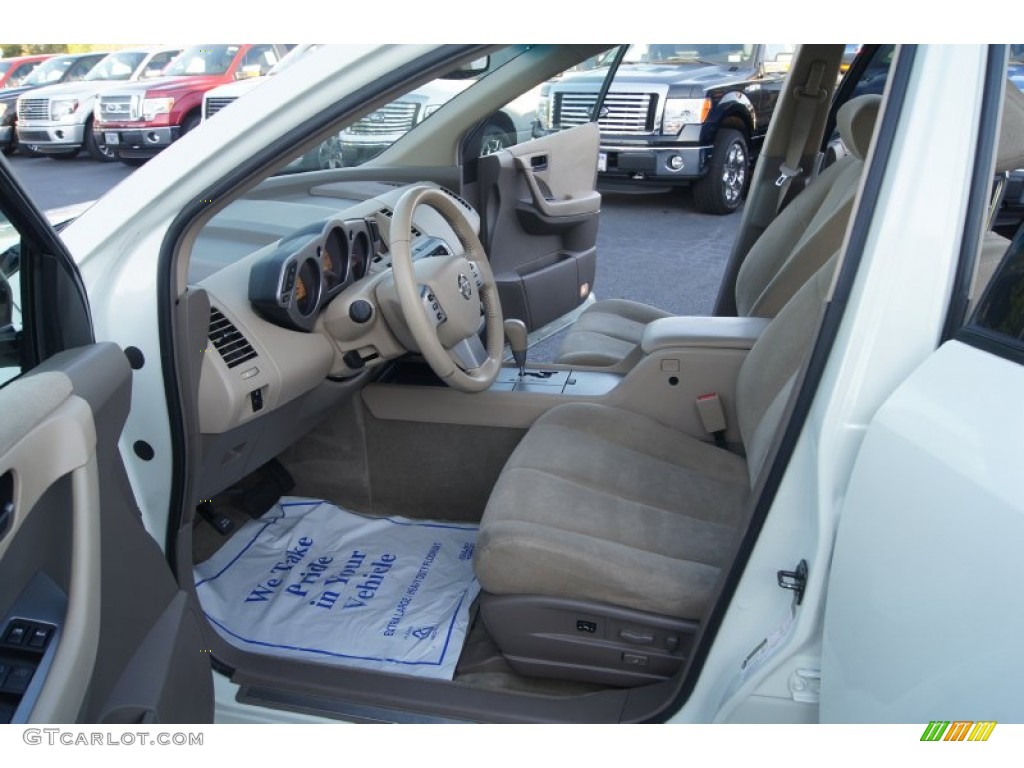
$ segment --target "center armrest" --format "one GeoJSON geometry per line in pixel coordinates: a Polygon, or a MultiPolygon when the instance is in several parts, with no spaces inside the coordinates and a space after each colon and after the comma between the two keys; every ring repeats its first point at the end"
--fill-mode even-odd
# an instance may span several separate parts
{"type": "Polygon", "coordinates": [[[646,354],[665,349],[684,347],[707,347],[733,349],[750,349],[770,322],[768,318],[748,317],[680,316],[653,320],[647,325],[641,341],[642,350],[646,354]]]}

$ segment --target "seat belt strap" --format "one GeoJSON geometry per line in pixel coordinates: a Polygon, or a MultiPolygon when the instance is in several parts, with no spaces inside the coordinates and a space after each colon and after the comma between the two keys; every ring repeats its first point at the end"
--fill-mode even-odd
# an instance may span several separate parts
{"type": "MultiPolygon", "coordinates": [[[[793,129],[790,133],[785,159],[781,166],[775,184],[780,189],[775,213],[782,209],[787,201],[793,180],[805,174],[801,161],[819,103],[827,99],[829,93],[822,86],[825,69],[825,62],[819,59],[812,62],[804,84],[795,87],[793,93],[798,98],[793,129]]],[[[814,170],[809,168],[807,175],[814,170]]]]}

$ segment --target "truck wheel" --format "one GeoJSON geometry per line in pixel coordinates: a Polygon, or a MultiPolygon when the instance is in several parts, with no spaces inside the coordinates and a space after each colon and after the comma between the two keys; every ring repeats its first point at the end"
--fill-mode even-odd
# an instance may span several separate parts
{"type": "Polygon", "coordinates": [[[201,118],[199,114],[194,113],[189,115],[188,115],[182,123],[179,137],[184,135],[192,130],[199,125],[201,118]]]}
{"type": "Polygon", "coordinates": [[[89,155],[94,159],[101,162],[112,162],[117,159],[116,154],[112,147],[99,144],[93,128],[93,120],[90,119],[86,124],[83,143],[89,155]]]}
{"type": "Polygon", "coordinates": [[[722,215],[733,213],[740,207],[745,192],[749,168],[749,156],[745,137],[739,130],[724,128],[718,131],[710,164],[706,175],[693,185],[693,191],[695,206],[701,212],[722,215]]]}

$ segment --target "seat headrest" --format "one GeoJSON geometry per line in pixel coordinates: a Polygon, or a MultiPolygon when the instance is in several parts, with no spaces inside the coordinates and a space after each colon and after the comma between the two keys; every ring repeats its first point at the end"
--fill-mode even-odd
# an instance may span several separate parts
{"type": "Polygon", "coordinates": [[[857,97],[848,101],[838,110],[836,119],[840,136],[847,149],[860,160],[864,160],[868,151],[881,100],[881,96],[870,94],[857,97]]]}
{"type": "Polygon", "coordinates": [[[1009,80],[1006,85],[999,139],[996,156],[996,172],[1000,173],[1012,171],[1024,167],[1024,93],[1009,80]]]}

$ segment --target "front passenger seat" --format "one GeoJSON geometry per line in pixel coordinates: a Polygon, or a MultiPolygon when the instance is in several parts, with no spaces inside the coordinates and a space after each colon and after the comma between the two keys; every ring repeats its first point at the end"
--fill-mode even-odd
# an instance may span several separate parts
{"type": "MultiPolygon", "coordinates": [[[[736,303],[739,316],[774,317],[805,282],[841,247],[864,165],[881,99],[878,95],[866,95],[850,100],[837,112],[837,124],[840,135],[850,154],[830,166],[812,181],[772,222],[750,250],[737,276],[736,303]]],[[[672,315],[653,306],[621,299],[609,299],[596,302],[583,312],[563,341],[556,362],[573,366],[608,367],[624,372],[632,368],[641,357],[640,343],[647,324],[672,315]]]]}

